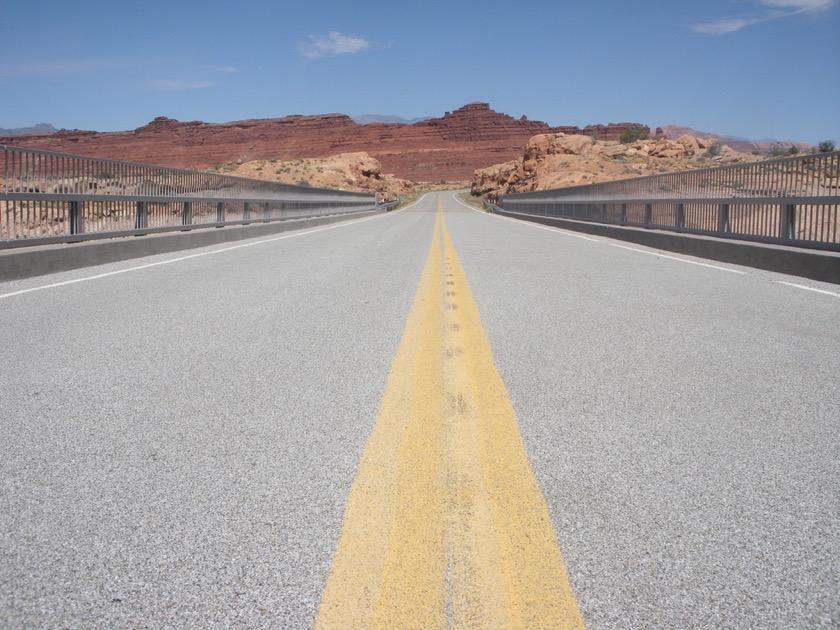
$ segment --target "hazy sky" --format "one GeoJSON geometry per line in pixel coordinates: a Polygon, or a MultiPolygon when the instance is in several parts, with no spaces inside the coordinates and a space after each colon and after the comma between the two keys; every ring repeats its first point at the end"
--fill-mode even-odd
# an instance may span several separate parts
{"type": "Polygon", "coordinates": [[[107,131],[135,129],[158,116],[213,122],[335,112],[390,114],[404,117],[439,116],[472,101],[487,101],[497,111],[560,125],[634,121],[651,125],[682,124],[701,130],[756,139],[771,138],[816,142],[825,139],[840,141],[840,0],[602,0],[513,2],[509,0],[400,2],[286,1],[74,0],[4,2],[0,48],[0,127],[11,128],[46,122],[61,128],[107,131]]]}

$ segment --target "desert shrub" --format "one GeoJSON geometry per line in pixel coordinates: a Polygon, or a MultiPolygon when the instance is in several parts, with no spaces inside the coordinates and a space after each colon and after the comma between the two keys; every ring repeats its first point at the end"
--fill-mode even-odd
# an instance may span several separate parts
{"type": "Polygon", "coordinates": [[[631,144],[639,140],[648,138],[648,134],[644,129],[640,128],[632,128],[624,131],[620,137],[620,142],[623,144],[631,144]]]}
{"type": "Polygon", "coordinates": [[[722,144],[718,141],[712,141],[707,147],[705,152],[703,153],[703,157],[710,158],[720,156],[722,152],[722,144]]]}
{"type": "Polygon", "coordinates": [[[822,153],[827,153],[832,152],[836,150],[836,146],[834,141],[830,140],[825,140],[818,143],[818,151],[822,153]]]}
{"type": "Polygon", "coordinates": [[[787,150],[780,144],[777,143],[772,145],[768,153],[768,156],[774,158],[782,157],[787,155],[787,150]]]}

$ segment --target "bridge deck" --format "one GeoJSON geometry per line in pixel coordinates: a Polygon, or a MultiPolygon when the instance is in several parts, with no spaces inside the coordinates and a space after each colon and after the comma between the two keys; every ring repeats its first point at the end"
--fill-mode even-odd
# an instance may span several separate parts
{"type": "MultiPolygon", "coordinates": [[[[377,414],[434,235],[437,201],[429,195],[411,208],[386,215],[268,238],[0,284],[0,347],[4,348],[0,406],[0,619],[9,627],[29,624],[96,627],[175,624],[307,627],[313,624],[342,530],[345,503],[377,414]]],[[[531,469],[540,487],[583,619],[590,627],[788,627],[838,623],[840,442],[840,295],[836,286],[680,256],[491,216],[467,208],[443,194],[445,222],[512,404],[531,469]]]]}

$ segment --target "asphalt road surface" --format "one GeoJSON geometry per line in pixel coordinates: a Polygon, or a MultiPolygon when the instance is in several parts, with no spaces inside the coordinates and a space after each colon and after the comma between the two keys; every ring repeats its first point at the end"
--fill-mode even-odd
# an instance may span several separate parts
{"type": "MultiPolygon", "coordinates": [[[[0,284],[0,624],[4,627],[312,627],[342,532],[344,509],[377,415],[436,232],[438,195],[428,195],[412,207],[382,216],[268,238],[0,284]]],[[[447,193],[441,195],[445,221],[518,422],[527,458],[544,499],[581,616],[589,628],[718,627],[792,628],[840,625],[840,290],[837,286],[696,259],[495,217],[467,208],[447,193]]]]}

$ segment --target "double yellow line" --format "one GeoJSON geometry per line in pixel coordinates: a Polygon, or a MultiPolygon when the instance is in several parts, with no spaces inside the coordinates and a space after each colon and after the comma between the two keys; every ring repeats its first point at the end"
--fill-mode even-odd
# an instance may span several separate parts
{"type": "Polygon", "coordinates": [[[344,527],[316,620],[316,628],[583,628],[583,622],[564,567],[545,502],[527,460],[510,400],[498,371],[465,274],[450,240],[439,201],[432,245],[389,377],[378,417],[366,447],[345,510],[344,527]]]}

